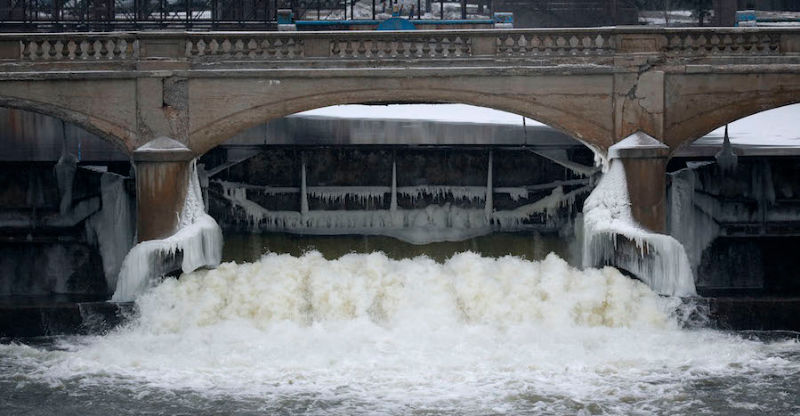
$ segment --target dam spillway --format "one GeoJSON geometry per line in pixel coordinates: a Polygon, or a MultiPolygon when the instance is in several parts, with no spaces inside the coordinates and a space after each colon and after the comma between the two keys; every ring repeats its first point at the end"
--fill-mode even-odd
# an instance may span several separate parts
{"type": "MultiPolygon", "coordinates": [[[[784,398],[779,392],[796,388],[797,342],[792,336],[750,332],[746,337],[707,329],[709,307],[727,311],[727,319],[754,305],[660,297],[644,284],[612,268],[580,270],[563,259],[575,262],[574,226],[599,174],[591,152],[576,141],[455,145],[452,143],[404,144],[391,142],[375,146],[307,141],[301,145],[263,143],[246,135],[214,149],[197,162],[199,185],[208,210],[226,233],[225,261],[215,269],[173,274],[135,299],[135,305],[112,310],[96,303],[79,303],[75,324],[48,322],[51,335],[63,330],[107,333],[105,336],[56,338],[34,347],[17,341],[0,344],[0,357],[7,371],[0,377],[0,391],[40,395],[61,384],[67,393],[37,408],[79,407],[88,400],[104,403],[92,409],[100,415],[130,405],[142,411],[404,414],[408,409],[426,409],[435,414],[516,413],[533,409],[544,413],[657,413],[657,409],[678,406],[688,412],[739,410],[753,405],[793,413],[798,404],[784,398]],[[409,235],[387,233],[386,224],[369,231],[359,219],[321,227],[313,215],[340,217],[342,212],[425,212],[420,229],[438,225],[459,231],[447,242],[440,232],[418,246],[409,235]],[[437,210],[467,210],[482,221],[478,236],[437,210]],[[714,404],[717,390],[697,387],[711,383],[727,392],[730,401],[714,404]],[[273,211],[298,221],[278,223],[264,220],[273,211]],[[126,322],[114,329],[86,321],[126,322]],[[763,387],[742,390],[743,380],[763,387]],[[564,197],[587,186],[574,199],[564,197]]],[[[762,219],[759,230],[768,230],[791,202],[794,190],[780,178],[791,176],[795,165],[790,158],[777,161],[741,158],[738,169],[741,179],[768,165],[778,193],[774,201],[762,196],[761,181],[738,180],[739,195],[757,202],[730,198],[730,192],[714,196],[718,207],[708,212],[718,219],[738,219],[739,205],[750,206],[746,223],[762,219]]],[[[717,190],[712,166],[678,158],[670,184],[671,216],[684,219],[687,207],[709,207],[702,198],[717,190]]],[[[103,194],[102,179],[111,175],[121,180],[114,195],[136,196],[122,160],[76,167],[72,185],[89,189],[70,194],[70,209],[82,201],[98,200],[95,211],[85,211],[100,222],[112,193],[103,194]]],[[[34,221],[16,228],[20,244],[48,223],[34,213],[49,212],[58,217],[63,193],[52,161],[31,167],[28,193],[50,195],[25,207],[34,221]]],[[[698,281],[710,293],[726,284],[734,291],[772,295],[786,284],[767,272],[752,280],[730,279],[725,269],[698,281]]],[[[81,220],[70,226],[78,243],[99,253],[102,247],[89,239],[81,220]]],[[[21,309],[0,304],[3,316],[20,321],[21,309]]],[[[723,239],[742,229],[732,220],[719,232],[723,239]]],[[[402,233],[415,224],[404,217],[390,233],[402,233]]],[[[716,321],[736,327],[742,318],[716,321]]],[[[180,249],[169,264],[180,264],[180,249]]]]}
{"type": "MultiPolygon", "coordinates": [[[[392,253],[393,245],[377,238],[382,235],[416,244],[450,241],[452,250],[481,248],[480,236],[508,235],[508,250],[531,259],[541,259],[551,249],[574,264],[581,264],[582,253],[577,244],[566,244],[580,229],[583,202],[600,176],[591,151],[578,142],[529,120],[528,127],[500,122],[484,125],[459,121],[418,121],[387,119],[343,119],[313,115],[286,118],[248,130],[204,155],[198,162],[205,207],[232,238],[232,244],[254,254],[247,258],[226,249],[228,259],[255,260],[268,245],[299,254],[305,248],[328,244],[311,236],[339,235],[348,239],[361,235],[358,247],[378,247],[392,253]],[[514,242],[516,233],[538,243],[522,250],[514,242]],[[490,145],[475,144],[490,137],[490,145]],[[284,238],[281,233],[295,234],[296,238],[284,238]],[[382,144],[366,145],[369,139],[382,144]]],[[[9,169],[9,196],[27,192],[27,205],[6,211],[7,218],[30,218],[22,222],[6,222],[8,250],[39,250],[46,254],[38,269],[24,266],[6,286],[7,293],[34,295],[53,293],[96,296],[101,299],[113,290],[121,261],[113,251],[126,250],[130,243],[97,240],[97,231],[85,232],[82,223],[102,225],[102,205],[124,200],[130,208],[135,193],[127,176],[132,170],[122,154],[101,140],[54,119],[23,112],[7,112],[11,126],[28,126],[3,140],[22,144],[49,139],[42,146],[15,146],[4,158],[35,161],[35,165],[9,169]],[[48,164],[62,156],[65,147],[82,159],[75,177],[71,222],[51,219],[63,199],[48,164]],[[101,190],[102,176],[119,175],[121,199],[101,190]],[[77,248],[48,248],[47,244],[77,244],[79,263],[70,263],[68,252],[77,248]],[[46,244],[44,240],[71,227],[74,243],[67,243],[63,235],[46,244]],[[72,270],[78,270],[60,276],[48,277],[48,270],[72,270]],[[102,274],[105,281],[80,277],[102,274]]],[[[713,166],[692,161],[709,155],[703,146],[695,156],[685,149],[671,162],[668,205],[671,231],[687,248],[698,288],[710,294],[743,293],[773,295],[792,287],[792,277],[778,272],[792,258],[767,247],[786,247],[791,238],[793,188],[790,182],[795,164],[790,153],[769,160],[763,152],[741,158],[738,186],[751,200],[726,200],[724,193],[710,196],[721,177],[713,166]],[[735,254],[711,254],[713,250],[745,250],[751,258],[738,281],[731,268],[735,254]],[[701,175],[691,183],[710,183],[695,192],[694,202],[685,202],[687,175],[701,175]],[[720,241],[694,244],[695,238],[681,230],[716,233],[720,241]],[[690,219],[698,224],[715,215],[715,223],[728,224],[717,231],[688,226],[690,219]],[[768,167],[769,184],[745,179],[768,167]],[[759,189],[777,194],[777,200],[763,195],[759,189]],[[692,203],[699,208],[687,211],[692,203]]],[[[106,212],[105,217],[122,219],[133,214],[118,207],[106,212]]],[[[408,246],[396,252],[426,252],[408,246]]]]}

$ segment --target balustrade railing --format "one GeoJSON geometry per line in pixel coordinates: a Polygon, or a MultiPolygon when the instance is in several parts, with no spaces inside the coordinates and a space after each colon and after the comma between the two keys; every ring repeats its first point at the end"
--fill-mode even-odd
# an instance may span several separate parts
{"type": "Polygon", "coordinates": [[[501,34],[498,38],[498,54],[510,56],[546,56],[550,55],[565,56],[588,55],[602,55],[614,53],[614,41],[615,35],[611,33],[581,33],[558,33],[554,34],[544,33],[528,33],[501,34]]]}
{"type": "Polygon", "coordinates": [[[210,62],[230,60],[361,60],[365,61],[402,60],[412,63],[417,60],[488,58],[507,59],[593,57],[639,54],[659,54],[670,57],[734,56],[800,54],[800,30],[776,29],[727,29],[645,30],[603,28],[599,29],[511,30],[448,30],[393,32],[367,31],[343,32],[142,32],[35,34],[0,34],[0,60],[35,61],[53,61],[92,60],[105,61],[165,58],[210,62]]]}
{"type": "Polygon", "coordinates": [[[114,36],[100,35],[98,36],[56,36],[36,37],[19,41],[20,59],[24,61],[50,61],[73,60],[125,60],[138,58],[138,41],[133,35],[114,36]]]}
{"type": "Polygon", "coordinates": [[[707,54],[772,54],[780,51],[781,33],[766,32],[721,33],[692,31],[683,33],[672,33],[667,36],[666,52],[672,54],[704,55],[707,54]]]}
{"type": "Polygon", "coordinates": [[[263,37],[235,35],[226,35],[224,36],[203,36],[186,39],[186,46],[185,57],[190,58],[203,58],[212,59],[216,58],[231,59],[290,59],[303,57],[303,41],[289,35],[263,37]]]}

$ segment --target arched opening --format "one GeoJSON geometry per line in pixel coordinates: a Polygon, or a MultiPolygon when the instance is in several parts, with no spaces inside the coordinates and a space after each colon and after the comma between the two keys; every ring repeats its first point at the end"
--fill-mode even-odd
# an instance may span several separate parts
{"type": "Polygon", "coordinates": [[[797,122],[800,117],[800,103],[763,111],[740,119],[719,128],[676,152],[668,165],[669,232],[684,244],[695,271],[698,293],[708,295],[731,294],[800,295],[800,286],[794,272],[800,265],[790,249],[800,245],[800,134],[797,122]]]}
{"type": "Polygon", "coordinates": [[[200,158],[209,212],[223,228],[226,243],[223,259],[252,262],[268,250],[298,254],[312,247],[332,258],[350,252],[384,251],[391,256],[403,258],[424,254],[440,260],[467,249],[493,256],[512,254],[540,260],[552,251],[580,265],[578,244],[572,244],[576,219],[594,183],[594,152],[581,142],[542,123],[508,112],[462,104],[396,104],[388,105],[339,105],[301,112],[249,128],[210,150],[200,158]]]}
{"type": "MultiPolygon", "coordinates": [[[[487,93],[483,91],[437,87],[422,89],[407,89],[393,83],[380,89],[371,88],[367,89],[355,86],[330,91],[330,80],[324,84],[305,86],[300,91],[319,89],[311,94],[295,96],[296,92],[273,94],[258,98],[244,108],[229,110],[225,113],[210,114],[207,121],[197,123],[190,134],[193,150],[202,154],[242,132],[273,120],[299,113],[325,107],[343,105],[368,104],[463,104],[503,111],[536,120],[562,132],[596,151],[604,152],[613,142],[613,127],[601,120],[587,119],[586,112],[576,110],[563,101],[548,97],[541,97],[531,102],[531,97],[502,93],[487,93]]],[[[284,90],[292,87],[287,81],[280,85],[284,90]]],[[[580,103],[581,106],[590,106],[590,103],[580,103]]]]}
{"type": "Polygon", "coordinates": [[[89,136],[101,139],[107,142],[117,150],[126,154],[130,153],[132,149],[134,133],[129,130],[124,126],[96,117],[91,117],[86,114],[56,105],[47,103],[23,99],[0,96],[0,108],[12,109],[26,113],[32,113],[58,120],[70,126],[70,129],[79,129],[89,136]]]}
{"type": "Polygon", "coordinates": [[[135,225],[135,199],[130,157],[120,140],[111,141],[65,119],[12,107],[0,107],[0,145],[4,149],[0,157],[0,270],[0,297],[12,296],[28,301],[33,297],[52,297],[85,300],[105,300],[113,290],[122,259],[133,244],[135,225]]]}
{"type": "MultiPolygon", "coordinates": [[[[752,137],[762,134],[772,126],[776,120],[769,120],[773,117],[783,119],[784,114],[791,113],[794,105],[800,103],[797,90],[791,87],[774,91],[765,91],[758,93],[734,94],[709,102],[703,110],[681,115],[679,113],[685,113],[686,109],[676,109],[678,121],[673,121],[674,125],[670,126],[666,135],[665,142],[671,146],[676,154],[680,154],[687,147],[693,145],[695,141],[707,141],[711,137],[722,137],[724,125],[736,124],[744,136],[752,137]]],[[[780,122],[776,125],[784,124],[780,122]]]]}

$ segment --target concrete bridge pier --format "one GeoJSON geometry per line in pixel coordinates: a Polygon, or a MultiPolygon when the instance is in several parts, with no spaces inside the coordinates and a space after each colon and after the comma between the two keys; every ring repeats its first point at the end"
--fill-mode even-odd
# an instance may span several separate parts
{"type": "Polygon", "coordinates": [[[151,141],[133,151],[133,159],[136,173],[137,201],[137,238],[138,242],[169,237],[176,232],[180,216],[187,193],[191,163],[194,157],[193,152],[181,143],[165,136],[151,141]]]}
{"type": "Polygon", "coordinates": [[[632,215],[639,225],[651,231],[659,233],[666,233],[666,168],[670,152],[669,147],[652,137],[642,132],[637,132],[615,145],[609,149],[609,158],[619,160],[623,165],[625,170],[632,215]]]}

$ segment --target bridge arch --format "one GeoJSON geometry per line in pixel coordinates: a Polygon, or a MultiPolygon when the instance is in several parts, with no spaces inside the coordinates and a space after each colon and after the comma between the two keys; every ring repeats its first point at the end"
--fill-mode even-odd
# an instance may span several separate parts
{"type": "Polygon", "coordinates": [[[281,99],[277,98],[218,118],[203,126],[195,128],[190,134],[190,141],[192,149],[196,154],[201,155],[239,133],[255,126],[296,113],[337,105],[374,103],[399,104],[431,103],[444,104],[466,104],[508,112],[538,121],[563,132],[585,145],[595,152],[604,152],[606,148],[612,144],[612,132],[596,120],[589,120],[579,111],[571,111],[568,105],[556,106],[546,102],[531,101],[528,96],[516,97],[505,94],[489,94],[477,91],[442,89],[368,89],[330,92],[324,92],[281,99]]]}
{"type": "Polygon", "coordinates": [[[134,133],[126,128],[99,118],[93,117],[84,113],[53,104],[37,101],[4,96],[0,95],[0,107],[10,108],[37,113],[48,116],[76,125],[90,133],[112,144],[117,148],[126,154],[130,155],[133,149],[132,146],[134,133]]]}
{"type": "Polygon", "coordinates": [[[666,82],[667,105],[666,109],[665,142],[671,149],[673,153],[682,147],[725,125],[749,116],[788,105],[800,103],[800,79],[796,75],[783,73],[773,74],[745,75],[721,74],[712,81],[683,77],[677,77],[666,82]]]}
{"type": "MultiPolygon", "coordinates": [[[[705,118],[704,123],[686,132],[689,138],[679,146],[686,146],[719,128],[747,117],[791,105],[800,103],[800,95],[782,95],[773,99],[766,97],[756,100],[751,100],[744,102],[734,103],[713,109],[698,116],[705,118]]],[[[679,148],[675,146],[675,151],[679,148]]]]}

